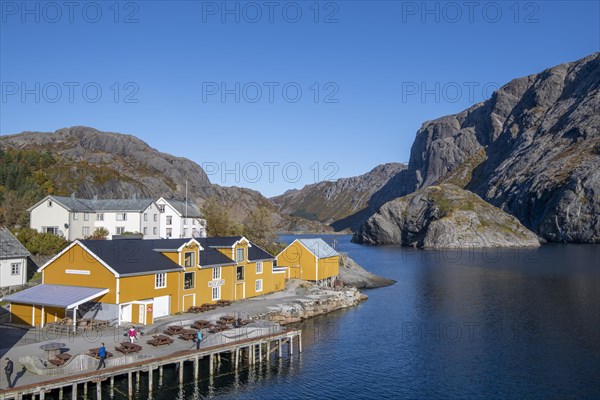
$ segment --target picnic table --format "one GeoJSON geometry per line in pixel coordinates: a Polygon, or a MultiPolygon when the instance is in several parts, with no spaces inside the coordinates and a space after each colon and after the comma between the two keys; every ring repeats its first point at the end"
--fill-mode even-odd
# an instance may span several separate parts
{"type": "Polygon", "coordinates": [[[197,331],[193,329],[183,329],[179,337],[184,340],[192,340],[197,337],[197,331]]]}
{"type": "Polygon", "coordinates": [[[222,307],[230,305],[232,302],[228,300],[218,300],[216,303],[217,306],[222,307]]]}
{"type": "MultiPolygon", "coordinates": [[[[88,354],[89,355],[94,358],[99,359],[99,354],[98,356],[99,350],[99,348],[91,348],[93,349],[89,349],[88,354]]],[[[113,353],[106,351],[106,358],[113,357],[113,353]]]]}
{"type": "Polygon", "coordinates": [[[225,324],[221,324],[213,327],[207,332],[212,333],[217,333],[230,329],[230,327],[229,326],[225,324]]]}
{"type": "Polygon", "coordinates": [[[49,362],[54,365],[57,366],[61,366],[65,364],[72,356],[68,353],[63,353],[61,354],[57,354],[54,359],[50,359],[49,362]]]}
{"type": "Polygon", "coordinates": [[[166,345],[165,344],[169,345],[174,342],[174,340],[168,336],[164,335],[156,335],[152,337],[154,338],[150,340],[146,343],[153,345],[154,346],[166,345]]]}
{"type": "Polygon", "coordinates": [[[168,326],[164,333],[168,335],[175,335],[180,334],[184,327],[180,325],[170,325],[172,326],[168,326]]]}
{"type": "Polygon", "coordinates": [[[138,352],[142,349],[142,346],[133,343],[127,342],[122,342],[119,347],[115,347],[116,350],[124,354],[126,354],[138,352]]]}
{"type": "Polygon", "coordinates": [[[253,321],[251,320],[245,319],[243,320],[239,319],[235,321],[234,324],[235,327],[239,327],[247,325],[253,321]]]}
{"type": "Polygon", "coordinates": [[[232,323],[234,322],[236,318],[235,317],[230,315],[228,315],[220,317],[220,321],[222,321],[227,324],[232,323]]]}
{"type": "Polygon", "coordinates": [[[40,346],[40,349],[46,351],[47,353],[47,359],[49,360],[53,357],[54,357],[58,354],[60,354],[62,347],[63,349],[66,345],[65,343],[53,342],[49,342],[51,343],[44,344],[40,346]]]}
{"type": "Polygon", "coordinates": [[[212,326],[211,322],[206,320],[197,320],[193,323],[192,327],[198,329],[202,329],[207,328],[212,326]]]}

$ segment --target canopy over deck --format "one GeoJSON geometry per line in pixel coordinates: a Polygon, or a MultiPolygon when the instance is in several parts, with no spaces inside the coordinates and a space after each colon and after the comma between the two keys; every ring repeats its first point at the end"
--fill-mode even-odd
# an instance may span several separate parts
{"type": "Polygon", "coordinates": [[[109,292],[108,288],[97,288],[48,284],[41,284],[5,297],[2,300],[7,302],[36,305],[41,305],[68,309],[72,309],[76,308],[80,305],[99,297],[109,292]]]}

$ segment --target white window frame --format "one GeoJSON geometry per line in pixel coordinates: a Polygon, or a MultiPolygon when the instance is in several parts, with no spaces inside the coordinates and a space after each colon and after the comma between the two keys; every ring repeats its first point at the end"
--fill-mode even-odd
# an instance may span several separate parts
{"type": "Polygon", "coordinates": [[[85,236],[89,236],[90,234],[90,228],[89,226],[85,226],[83,227],[82,228],[82,234],[85,238],[85,236]]]}
{"type": "Polygon", "coordinates": [[[146,235],[148,234],[148,229],[149,228],[145,227],[143,229],[143,234],[146,235]]]}
{"type": "Polygon", "coordinates": [[[158,214],[153,214],[153,218],[154,222],[157,222],[158,220],[158,214]]]}
{"type": "Polygon", "coordinates": [[[89,221],[89,215],[88,213],[84,213],[83,216],[84,216],[83,220],[85,221],[89,221]]]}
{"type": "Polygon", "coordinates": [[[127,219],[127,213],[117,213],[116,216],[116,221],[126,221],[127,219]]]}
{"type": "Polygon", "coordinates": [[[48,200],[47,205],[49,207],[53,207],[53,203],[52,200],[48,200]]]}
{"type": "Polygon", "coordinates": [[[78,220],[79,218],[78,212],[73,212],[73,220],[78,220]]]}
{"type": "Polygon", "coordinates": [[[221,279],[221,267],[214,267],[213,270],[212,275],[212,279],[215,280],[221,279]]]}
{"type": "Polygon", "coordinates": [[[96,218],[97,221],[104,221],[104,213],[97,213],[96,218]]]}
{"type": "Polygon", "coordinates": [[[115,231],[117,235],[123,234],[125,231],[125,227],[121,226],[115,228],[115,231]]]}
{"type": "Polygon", "coordinates": [[[212,299],[213,301],[220,300],[221,298],[221,287],[219,286],[217,286],[212,288],[212,299]]]}
{"type": "Polygon", "coordinates": [[[261,261],[257,261],[256,264],[256,274],[263,274],[263,262],[261,261]]]}
{"type": "Polygon", "coordinates": [[[172,216],[166,216],[166,225],[172,225],[172,216]]]}
{"type": "Polygon", "coordinates": [[[164,213],[165,211],[165,205],[163,204],[159,204],[158,207],[160,213],[164,213]]]}
{"type": "Polygon", "coordinates": [[[184,252],[184,267],[188,268],[195,267],[196,265],[196,253],[193,251],[187,251],[189,252],[184,252]],[[191,265],[186,265],[186,256],[189,254],[191,254],[191,265]]]}
{"type": "Polygon", "coordinates": [[[21,274],[20,269],[21,271],[21,263],[11,263],[11,276],[17,276],[21,274]],[[16,273],[15,271],[16,268],[16,273]]]}
{"type": "Polygon", "coordinates": [[[156,235],[157,233],[157,227],[154,227],[153,230],[153,234],[156,235]]]}
{"type": "Polygon", "coordinates": [[[167,238],[171,238],[172,236],[172,228],[166,228],[166,236],[167,238]]]}
{"type": "Polygon", "coordinates": [[[184,290],[190,290],[195,288],[195,272],[193,271],[189,271],[191,272],[184,272],[184,290]],[[192,274],[192,283],[191,287],[186,288],[185,285],[186,281],[185,276],[189,274],[192,274]]]}
{"type": "Polygon", "coordinates": [[[255,292],[262,292],[263,290],[263,280],[261,279],[257,279],[255,283],[255,292]]]}
{"type": "Polygon", "coordinates": [[[155,274],[155,289],[159,289],[166,288],[167,286],[167,274],[165,273],[159,273],[155,274]]]}
{"type": "Polygon", "coordinates": [[[245,258],[245,253],[244,248],[236,248],[236,255],[235,253],[236,260],[234,261],[239,262],[243,262],[245,258]],[[241,257],[238,256],[240,250],[241,252],[241,257]]]}
{"type": "Polygon", "coordinates": [[[43,226],[42,229],[42,233],[49,233],[54,235],[58,235],[58,227],[50,226],[43,226]]]}
{"type": "Polygon", "coordinates": [[[143,215],[144,221],[148,221],[148,213],[144,213],[143,215]]]}

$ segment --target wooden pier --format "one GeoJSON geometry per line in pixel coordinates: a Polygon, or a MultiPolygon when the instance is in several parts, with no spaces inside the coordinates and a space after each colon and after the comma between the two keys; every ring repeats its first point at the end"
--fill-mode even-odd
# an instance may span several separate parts
{"type": "Polygon", "coordinates": [[[201,347],[200,350],[181,351],[165,356],[150,358],[125,365],[106,368],[98,371],[94,370],[60,378],[46,380],[38,383],[21,386],[11,389],[0,390],[0,400],[6,400],[10,399],[21,400],[25,398],[44,400],[46,395],[50,393],[58,393],[58,398],[62,400],[65,396],[65,391],[69,393],[72,400],[77,399],[80,393],[86,398],[102,399],[102,384],[108,384],[112,393],[114,389],[115,377],[126,377],[129,398],[133,398],[134,378],[139,386],[141,372],[148,375],[148,397],[151,398],[154,387],[154,372],[158,370],[158,378],[161,383],[164,366],[175,365],[178,375],[179,384],[183,384],[185,362],[190,362],[193,366],[193,375],[195,380],[199,380],[200,372],[200,359],[208,357],[208,376],[213,377],[216,365],[220,364],[222,355],[229,355],[229,359],[236,370],[243,367],[242,363],[246,363],[250,366],[269,360],[271,354],[276,353],[281,359],[285,347],[290,357],[295,353],[294,343],[297,339],[297,349],[298,353],[302,352],[302,334],[301,330],[283,329],[282,331],[252,338],[209,347],[201,347]],[[88,390],[91,383],[92,393],[88,390]]]}

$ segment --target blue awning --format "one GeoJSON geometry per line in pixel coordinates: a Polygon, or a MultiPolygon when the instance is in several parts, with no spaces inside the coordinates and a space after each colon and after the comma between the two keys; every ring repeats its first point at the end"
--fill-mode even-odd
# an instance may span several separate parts
{"type": "Polygon", "coordinates": [[[97,288],[48,284],[41,284],[22,291],[5,297],[2,300],[6,302],[48,306],[71,309],[101,296],[109,292],[108,288],[97,288]]]}

